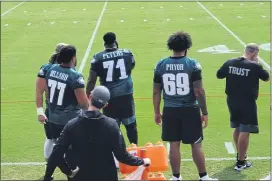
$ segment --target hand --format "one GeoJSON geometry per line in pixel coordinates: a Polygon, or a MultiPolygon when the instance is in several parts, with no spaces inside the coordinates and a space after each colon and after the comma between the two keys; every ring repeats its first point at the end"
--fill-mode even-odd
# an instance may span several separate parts
{"type": "Polygon", "coordinates": [[[38,121],[42,124],[46,124],[47,118],[45,115],[38,115],[38,121]]]}
{"type": "Polygon", "coordinates": [[[208,116],[207,115],[203,115],[201,116],[202,124],[203,128],[206,128],[208,125],[208,116]],[[204,122],[204,126],[203,124],[204,122]]]}
{"type": "Polygon", "coordinates": [[[144,163],[143,165],[147,167],[150,166],[151,162],[152,161],[148,158],[145,158],[143,159],[144,163]]]}
{"type": "Polygon", "coordinates": [[[162,121],[161,120],[162,116],[159,112],[158,114],[155,114],[155,123],[160,126],[162,125],[162,121]]]}
{"type": "Polygon", "coordinates": [[[70,178],[72,178],[76,176],[76,175],[79,171],[80,170],[79,167],[75,167],[77,168],[74,170],[72,170],[71,174],[67,176],[70,178]]]}

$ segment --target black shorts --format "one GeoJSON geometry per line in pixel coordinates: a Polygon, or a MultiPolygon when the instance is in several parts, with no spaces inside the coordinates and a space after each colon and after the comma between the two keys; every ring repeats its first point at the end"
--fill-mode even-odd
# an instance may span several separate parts
{"type": "Polygon", "coordinates": [[[117,120],[120,123],[118,124],[123,123],[124,125],[128,125],[135,122],[136,121],[135,114],[135,108],[134,99],[132,94],[130,94],[128,95],[120,96],[111,98],[107,106],[103,110],[104,115],[105,115],[112,118],[117,120]]]}
{"type": "Polygon", "coordinates": [[[259,132],[258,125],[257,111],[257,107],[256,100],[252,99],[239,99],[235,98],[227,97],[227,102],[230,114],[230,124],[231,128],[238,128],[240,132],[257,133],[259,132]]]}
{"type": "Polygon", "coordinates": [[[166,107],[163,109],[162,122],[162,140],[165,141],[173,142],[180,141],[185,144],[189,144],[200,143],[203,139],[202,123],[201,118],[200,111],[199,107],[195,106],[197,107],[176,108],[172,107],[166,107]]]}
{"type": "Polygon", "coordinates": [[[47,139],[55,139],[59,138],[60,134],[62,131],[65,125],[60,125],[49,122],[48,122],[45,124],[44,125],[45,132],[47,139]]]}

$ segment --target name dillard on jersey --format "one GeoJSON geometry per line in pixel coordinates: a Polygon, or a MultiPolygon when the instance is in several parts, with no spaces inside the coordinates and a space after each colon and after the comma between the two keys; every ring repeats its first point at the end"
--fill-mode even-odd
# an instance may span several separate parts
{"type": "Polygon", "coordinates": [[[63,80],[63,81],[67,81],[68,77],[68,74],[58,72],[54,70],[52,70],[50,74],[50,77],[52,77],[63,80]]]}
{"type": "Polygon", "coordinates": [[[166,64],[166,70],[174,71],[173,70],[175,71],[178,70],[184,70],[184,65],[182,64],[166,64]]]}
{"type": "Polygon", "coordinates": [[[121,51],[115,51],[111,52],[108,52],[103,54],[103,59],[113,58],[123,56],[123,52],[121,51]]]}
{"type": "Polygon", "coordinates": [[[250,69],[243,68],[239,68],[231,66],[229,66],[229,74],[232,74],[242,76],[248,76],[250,69]]]}

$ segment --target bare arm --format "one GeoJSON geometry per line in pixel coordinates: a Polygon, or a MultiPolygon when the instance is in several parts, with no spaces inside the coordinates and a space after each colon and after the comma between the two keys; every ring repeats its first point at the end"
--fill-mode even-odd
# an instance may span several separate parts
{"type": "Polygon", "coordinates": [[[88,96],[90,95],[92,90],[94,89],[97,79],[97,73],[95,71],[91,70],[90,70],[88,79],[86,89],[86,95],[88,96]]]}
{"type": "Polygon", "coordinates": [[[43,94],[46,90],[46,80],[43,78],[37,77],[36,84],[36,107],[38,108],[43,107],[43,94]]]}
{"type": "Polygon", "coordinates": [[[78,89],[74,89],[75,96],[76,96],[79,107],[83,109],[87,109],[89,105],[89,101],[85,93],[85,92],[84,88],[76,88],[78,89]]]}
{"type": "Polygon", "coordinates": [[[206,102],[206,98],[205,91],[203,87],[202,80],[198,80],[193,82],[194,92],[198,102],[200,108],[202,112],[202,115],[206,115],[208,114],[206,102]]]}
{"type": "Polygon", "coordinates": [[[155,83],[154,81],[153,86],[153,99],[154,113],[156,114],[160,114],[160,110],[161,96],[161,83],[155,83]]]}

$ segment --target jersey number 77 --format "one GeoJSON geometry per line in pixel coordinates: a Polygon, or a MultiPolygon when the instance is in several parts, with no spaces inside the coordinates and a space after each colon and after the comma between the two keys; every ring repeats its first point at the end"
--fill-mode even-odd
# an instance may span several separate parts
{"type": "Polygon", "coordinates": [[[106,81],[108,82],[112,82],[113,80],[113,76],[115,69],[119,69],[120,73],[120,75],[119,79],[124,79],[128,78],[128,75],[127,74],[125,65],[124,60],[123,58],[119,59],[118,59],[116,64],[115,66],[115,61],[113,60],[111,60],[103,62],[103,67],[104,69],[108,69],[107,72],[106,81]]]}
{"type": "Polygon", "coordinates": [[[50,99],[49,97],[50,103],[53,103],[55,93],[56,87],[59,91],[59,96],[58,94],[57,104],[58,106],[62,106],[63,102],[64,93],[66,86],[66,84],[64,83],[49,79],[48,80],[48,87],[50,87],[50,99]]]}

